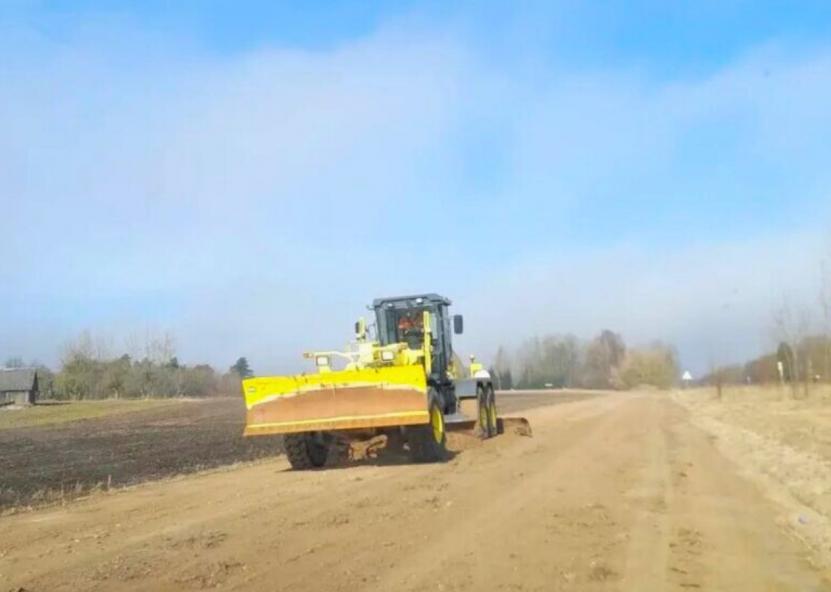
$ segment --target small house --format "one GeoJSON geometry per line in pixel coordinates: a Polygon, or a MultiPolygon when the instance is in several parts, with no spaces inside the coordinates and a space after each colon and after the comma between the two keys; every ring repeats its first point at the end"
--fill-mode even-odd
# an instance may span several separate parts
{"type": "Polygon", "coordinates": [[[39,394],[38,375],[36,369],[0,369],[0,405],[9,404],[28,405],[35,404],[39,394]]]}

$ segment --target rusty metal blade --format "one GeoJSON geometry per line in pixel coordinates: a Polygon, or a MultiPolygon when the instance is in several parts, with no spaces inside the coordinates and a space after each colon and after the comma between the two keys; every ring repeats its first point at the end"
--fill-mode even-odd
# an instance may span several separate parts
{"type": "Polygon", "coordinates": [[[321,431],[422,424],[429,422],[426,395],[422,390],[401,385],[345,385],[341,386],[328,386],[291,395],[277,397],[254,405],[247,412],[245,436],[309,431],[321,431]]]}

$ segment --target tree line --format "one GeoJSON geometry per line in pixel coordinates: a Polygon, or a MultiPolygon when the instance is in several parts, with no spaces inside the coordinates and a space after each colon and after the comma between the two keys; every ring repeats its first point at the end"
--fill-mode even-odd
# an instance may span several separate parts
{"type": "Polygon", "coordinates": [[[621,335],[609,330],[604,330],[591,341],[583,341],[572,335],[551,335],[529,338],[513,351],[503,346],[499,347],[490,371],[500,389],[573,388],[606,389],[627,389],[642,386],[651,386],[664,389],[669,388],[677,382],[679,375],[678,357],[673,347],[659,341],[644,347],[628,348],[621,335]]]}
{"type": "Polygon", "coordinates": [[[66,347],[59,370],[53,371],[41,363],[26,364],[19,358],[11,358],[5,362],[6,367],[37,367],[41,397],[60,400],[131,399],[164,397],[204,397],[240,395],[240,380],[253,375],[246,358],[241,357],[223,373],[206,364],[186,365],[179,362],[169,337],[151,340],[144,348],[144,352],[138,356],[125,353],[117,356],[109,355],[94,343],[87,333],[66,347]]]}
{"type": "Polygon", "coordinates": [[[781,383],[795,385],[802,383],[828,382],[831,378],[831,335],[808,335],[793,342],[781,341],[775,349],[744,363],[716,367],[701,380],[706,384],[762,384],[781,383]]]}
{"type": "Polygon", "coordinates": [[[773,310],[770,330],[772,346],[769,351],[745,363],[725,365],[714,365],[711,371],[700,380],[702,384],[715,385],[721,393],[721,386],[733,384],[781,384],[790,386],[794,396],[808,395],[813,384],[821,382],[831,382],[831,268],[826,261],[821,264],[819,277],[820,289],[816,303],[796,307],[787,295],[783,295],[781,304],[773,310]]]}

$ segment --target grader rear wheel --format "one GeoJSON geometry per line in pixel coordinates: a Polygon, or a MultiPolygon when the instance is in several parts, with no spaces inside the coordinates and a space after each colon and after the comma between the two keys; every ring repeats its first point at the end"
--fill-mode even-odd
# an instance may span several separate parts
{"type": "Polygon", "coordinates": [[[487,424],[489,436],[492,437],[498,435],[498,418],[494,390],[492,386],[489,386],[487,392],[487,424]]]}
{"type": "Polygon", "coordinates": [[[485,388],[480,386],[477,390],[477,429],[480,438],[485,439],[491,437],[488,393],[485,388]]]}
{"type": "Polygon", "coordinates": [[[477,407],[478,413],[477,424],[480,437],[484,439],[489,438],[491,434],[489,427],[489,412],[487,395],[485,389],[480,389],[477,399],[477,407]]]}

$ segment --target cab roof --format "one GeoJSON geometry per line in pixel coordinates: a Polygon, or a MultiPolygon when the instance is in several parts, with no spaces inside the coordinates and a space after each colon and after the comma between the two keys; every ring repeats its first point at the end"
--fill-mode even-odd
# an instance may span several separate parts
{"type": "Polygon", "coordinates": [[[378,308],[387,305],[396,305],[415,306],[418,298],[430,304],[442,305],[451,305],[452,303],[449,299],[434,293],[421,294],[393,297],[377,298],[373,300],[372,308],[378,308]]]}

